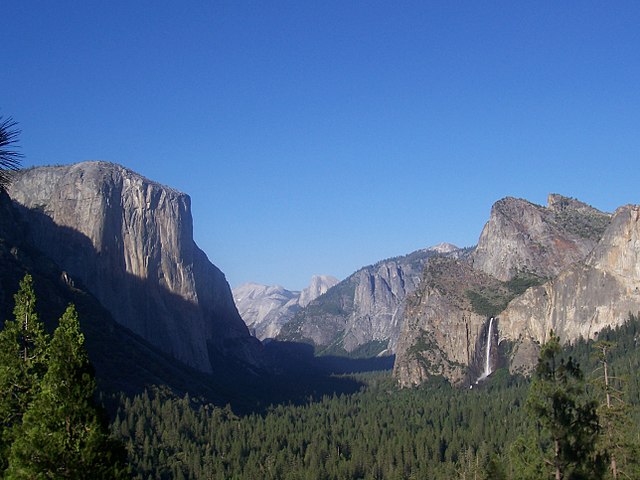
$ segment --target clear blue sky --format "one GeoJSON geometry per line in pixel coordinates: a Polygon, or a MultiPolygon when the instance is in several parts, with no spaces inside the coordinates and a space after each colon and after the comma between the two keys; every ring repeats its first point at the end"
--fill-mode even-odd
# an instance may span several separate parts
{"type": "Polygon", "coordinates": [[[495,199],[513,195],[543,204],[549,191],[576,197],[606,211],[640,199],[640,1],[536,1],[256,1],[55,1],[3,0],[0,15],[0,47],[2,51],[0,114],[19,121],[25,165],[64,164],[93,159],[113,161],[192,195],[195,241],[226,274],[233,287],[248,280],[303,289],[312,274],[331,274],[342,279],[363,265],[445,241],[464,246],[475,244],[495,199]]]}

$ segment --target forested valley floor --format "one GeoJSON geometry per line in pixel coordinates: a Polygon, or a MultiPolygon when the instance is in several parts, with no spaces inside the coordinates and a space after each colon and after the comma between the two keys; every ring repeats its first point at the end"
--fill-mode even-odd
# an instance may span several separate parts
{"type": "MultiPolygon", "coordinates": [[[[555,430],[530,412],[532,393],[547,395],[543,382],[510,375],[504,368],[493,373],[486,382],[473,389],[454,388],[443,379],[437,377],[419,388],[398,390],[389,372],[375,372],[355,375],[364,386],[356,393],[325,395],[300,404],[277,404],[260,413],[236,414],[231,407],[218,408],[186,395],[180,399],[159,387],[132,398],[122,397],[112,428],[113,435],[125,442],[135,479],[438,479],[494,479],[553,478],[553,454],[547,430],[555,430]]],[[[640,368],[640,320],[632,315],[629,322],[617,330],[601,332],[599,340],[606,340],[609,386],[602,386],[602,359],[597,354],[603,343],[581,341],[563,349],[557,360],[558,366],[577,365],[584,376],[572,387],[560,371],[549,395],[564,394],[571,403],[562,414],[573,415],[573,424],[567,427],[566,450],[574,449],[602,468],[586,465],[587,475],[568,453],[561,464],[565,478],[615,478],[610,467],[611,457],[617,458],[617,478],[640,478],[637,462],[640,430],[640,383],[637,372],[640,368]],[[579,405],[585,405],[601,416],[591,445],[583,445],[569,432],[577,428],[579,405]],[[609,410],[604,402],[608,391],[612,400],[609,410]]]]}

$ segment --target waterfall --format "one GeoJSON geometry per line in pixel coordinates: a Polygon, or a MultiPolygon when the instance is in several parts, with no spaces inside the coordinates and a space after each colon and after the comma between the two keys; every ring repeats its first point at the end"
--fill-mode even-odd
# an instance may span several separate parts
{"type": "Polygon", "coordinates": [[[481,376],[476,380],[476,385],[480,381],[485,379],[492,373],[490,360],[492,339],[493,335],[493,322],[494,318],[491,316],[490,320],[487,333],[486,351],[485,360],[485,365],[484,370],[481,376]]]}
{"type": "Polygon", "coordinates": [[[487,339],[486,357],[485,362],[485,369],[483,374],[485,378],[486,377],[491,374],[491,368],[490,359],[492,339],[493,335],[492,336],[493,317],[491,317],[488,330],[487,339]]]}

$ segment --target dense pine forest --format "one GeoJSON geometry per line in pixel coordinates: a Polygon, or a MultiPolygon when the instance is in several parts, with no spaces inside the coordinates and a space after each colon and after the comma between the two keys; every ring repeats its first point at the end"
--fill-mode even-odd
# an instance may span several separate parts
{"type": "Polygon", "coordinates": [[[640,367],[640,320],[633,315],[626,325],[615,331],[608,330],[600,333],[600,343],[583,341],[560,350],[546,349],[556,366],[554,382],[549,382],[540,364],[533,380],[509,375],[506,370],[499,370],[476,389],[457,389],[438,377],[420,388],[399,390],[388,372],[361,374],[356,377],[366,385],[357,393],[310,398],[305,405],[274,405],[265,413],[235,415],[231,408],[212,407],[188,396],[178,399],[160,387],[132,399],[123,397],[112,428],[114,435],[124,441],[137,479],[240,479],[261,478],[286,479],[525,479],[554,478],[553,435],[559,434],[566,456],[557,460],[563,478],[640,478],[640,470],[636,461],[640,439],[640,382],[636,373],[640,367]],[[603,384],[603,360],[606,364],[609,386],[603,384]],[[616,476],[611,472],[611,457],[616,459],[616,476]],[[548,406],[559,411],[544,412],[548,406]],[[609,392],[610,407],[605,404],[609,392]]]}
{"type": "Polygon", "coordinates": [[[274,403],[265,408],[263,398],[253,411],[241,410],[213,405],[199,397],[179,396],[164,386],[155,386],[137,396],[99,394],[88,358],[78,316],[72,305],[66,310],[52,336],[46,333],[36,311],[36,301],[30,276],[25,277],[15,298],[14,319],[6,322],[0,336],[2,360],[0,371],[1,468],[3,478],[250,479],[547,479],[640,478],[640,380],[637,374],[640,364],[640,318],[632,315],[622,328],[602,331],[597,339],[563,347],[553,334],[541,350],[538,364],[531,378],[512,376],[502,368],[473,388],[459,388],[436,376],[419,388],[399,389],[388,370],[354,374],[335,373],[336,379],[362,386],[355,393],[309,394],[304,401],[274,403]],[[95,401],[97,397],[113,413],[109,434],[104,411],[95,401]]]}

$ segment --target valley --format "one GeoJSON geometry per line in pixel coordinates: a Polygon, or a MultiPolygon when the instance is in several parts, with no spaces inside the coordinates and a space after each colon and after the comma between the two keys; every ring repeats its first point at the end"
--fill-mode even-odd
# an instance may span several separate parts
{"type": "MultiPolygon", "coordinates": [[[[50,332],[69,302],[75,303],[103,404],[112,416],[112,435],[125,445],[134,478],[454,478],[472,473],[487,478],[525,478],[520,462],[527,431],[535,426],[525,407],[536,387],[541,357],[553,331],[564,345],[563,358],[578,359],[586,378],[597,378],[596,340],[612,341],[610,364],[624,397],[626,419],[637,423],[640,400],[636,370],[640,363],[637,314],[640,310],[640,206],[622,206],[610,215],[576,200],[552,193],[545,207],[509,197],[496,202],[475,248],[441,244],[362,267],[342,281],[326,275],[314,276],[306,289],[292,292],[284,287],[246,284],[231,291],[224,275],[195,244],[189,196],[147,179],[122,166],[103,162],[87,162],[67,166],[41,167],[20,171],[0,200],[0,313],[10,319],[17,282],[28,272],[33,276],[39,314],[50,332]]],[[[600,390],[588,384],[577,398],[598,398],[600,390]]],[[[630,472],[637,468],[626,448],[620,461],[630,472]]],[[[639,439],[632,433],[625,441],[637,446],[639,439]]]]}

